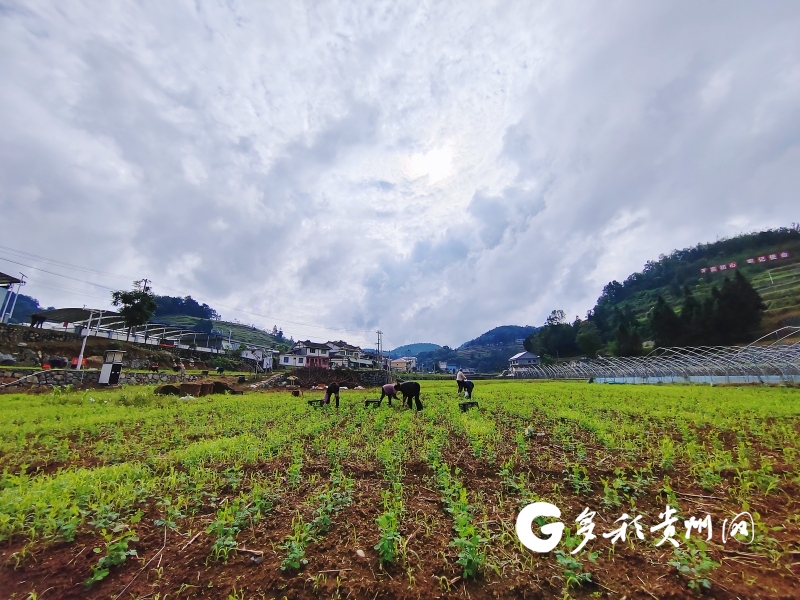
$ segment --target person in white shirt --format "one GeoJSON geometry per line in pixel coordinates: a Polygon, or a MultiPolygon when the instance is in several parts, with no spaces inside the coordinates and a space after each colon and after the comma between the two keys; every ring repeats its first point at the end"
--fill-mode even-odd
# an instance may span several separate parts
{"type": "Polygon", "coordinates": [[[458,385],[458,394],[460,394],[463,390],[463,382],[467,379],[465,375],[461,369],[459,369],[456,376],[456,380],[458,385]]]}

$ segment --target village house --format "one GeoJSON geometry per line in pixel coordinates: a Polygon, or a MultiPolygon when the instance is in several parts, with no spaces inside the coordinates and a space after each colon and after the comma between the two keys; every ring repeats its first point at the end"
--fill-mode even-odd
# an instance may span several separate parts
{"type": "Polygon", "coordinates": [[[288,353],[279,355],[279,364],[283,367],[293,367],[297,366],[330,368],[330,360],[329,353],[330,349],[327,344],[322,344],[306,341],[297,341],[288,353]]]}
{"type": "Polygon", "coordinates": [[[351,369],[370,369],[374,368],[374,362],[367,358],[360,358],[348,357],[347,361],[347,367],[351,369]]]}
{"type": "Polygon", "coordinates": [[[241,354],[241,358],[254,361],[261,370],[272,370],[273,364],[273,355],[279,353],[275,350],[260,347],[248,346],[241,354]]]}
{"type": "Polygon", "coordinates": [[[416,371],[417,369],[417,357],[411,356],[412,357],[407,356],[405,357],[401,357],[405,360],[406,360],[410,371],[416,371]]]}
{"type": "Polygon", "coordinates": [[[518,370],[527,368],[541,364],[540,363],[540,356],[525,351],[514,355],[509,360],[509,369],[512,374],[518,370]]]}
{"type": "Polygon", "coordinates": [[[304,356],[298,354],[294,354],[290,352],[285,354],[281,354],[279,357],[279,366],[289,368],[298,366],[302,367],[306,366],[306,361],[304,356]]]}
{"type": "Polygon", "coordinates": [[[388,366],[386,357],[382,361],[378,356],[376,351],[372,349],[362,351],[362,356],[361,360],[369,363],[369,368],[373,369],[378,368],[387,369],[388,366]]]}
{"type": "Polygon", "coordinates": [[[349,344],[340,340],[326,342],[329,349],[330,364],[331,368],[367,368],[371,365],[371,361],[363,359],[363,352],[361,348],[349,344]]]}
{"type": "Polygon", "coordinates": [[[408,372],[408,365],[405,359],[400,358],[391,360],[391,370],[393,371],[408,372]]]}

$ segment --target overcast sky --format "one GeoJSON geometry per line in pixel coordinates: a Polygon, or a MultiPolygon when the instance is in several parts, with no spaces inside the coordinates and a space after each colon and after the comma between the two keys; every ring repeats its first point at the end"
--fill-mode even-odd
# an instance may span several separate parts
{"type": "Polygon", "coordinates": [[[157,294],[191,295],[216,307],[226,319],[280,327],[296,338],[340,339],[370,346],[378,327],[386,333],[386,347],[422,341],[456,346],[499,324],[539,325],[554,307],[583,317],[609,280],[624,278],[664,252],[747,231],[800,221],[800,2],[401,2],[185,1],[103,2],[0,0],[0,271],[30,276],[25,292],[52,306],[108,306],[109,289],[129,288],[132,278],[149,277],[157,294]],[[15,255],[8,248],[123,277],[117,278],[15,255]]]}

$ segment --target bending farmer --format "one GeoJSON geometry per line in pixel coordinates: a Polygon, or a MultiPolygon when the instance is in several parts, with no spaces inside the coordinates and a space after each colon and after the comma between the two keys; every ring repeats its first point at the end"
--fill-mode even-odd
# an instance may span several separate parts
{"type": "Polygon", "coordinates": [[[334,394],[336,400],[335,405],[338,409],[340,400],[339,391],[340,389],[338,383],[334,382],[326,387],[326,392],[323,400],[323,404],[330,404],[330,397],[334,394]]]}
{"type": "Polygon", "coordinates": [[[395,385],[390,383],[382,386],[382,392],[380,400],[382,401],[384,397],[388,397],[388,403],[390,407],[392,399],[399,400],[397,396],[397,391],[395,385]]]}
{"type": "Polygon", "coordinates": [[[474,383],[472,381],[468,380],[464,380],[462,383],[463,388],[465,392],[465,398],[471,399],[472,397],[472,392],[474,387],[474,383]]]}
{"type": "Polygon", "coordinates": [[[395,390],[398,392],[403,394],[403,401],[407,403],[409,408],[412,408],[412,399],[414,399],[416,404],[416,409],[419,411],[423,409],[423,406],[420,399],[420,384],[416,382],[404,382],[399,384],[395,384],[395,390]]]}

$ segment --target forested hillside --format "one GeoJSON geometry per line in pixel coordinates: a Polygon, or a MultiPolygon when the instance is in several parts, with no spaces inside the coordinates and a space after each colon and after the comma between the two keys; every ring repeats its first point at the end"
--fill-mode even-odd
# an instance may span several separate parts
{"type": "Polygon", "coordinates": [[[418,365],[425,370],[435,369],[440,361],[460,367],[475,369],[479,373],[498,372],[508,368],[508,359],[515,354],[523,350],[522,340],[535,331],[536,327],[528,326],[505,325],[497,327],[463,344],[455,350],[447,346],[417,353],[418,365]]]}
{"type": "Polygon", "coordinates": [[[9,323],[14,324],[27,324],[32,314],[46,310],[51,310],[55,307],[46,308],[41,306],[36,298],[20,293],[15,303],[16,292],[10,292],[7,299],[9,308],[13,305],[14,311],[9,323]]]}
{"type": "Polygon", "coordinates": [[[152,320],[187,327],[202,332],[214,332],[237,341],[273,347],[288,347],[288,342],[278,328],[274,327],[272,332],[263,330],[251,325],[245,325],[221,320],[218,312],[207,304],[198,302],[190,296],[183,297],[155,296],[158,307],[152,320]]]}
{"type": "Polygon", "coordinates": [[[642,354],[642,341],[651,341],[657,346],[680,345],[705,345],[745,343],[784,325],[800,325],[800,225],[794,223],[791,227],[752,233],[680,250],[647,262],[643,270],[630,276],[623,282],[613,281],[605,286],[602,294],[586,319],[568,323],[562,311],[553,311],[541,331],[526,339],[526,349],[550,356],[593,355],[599,351],[622,355],[642,354]]]}
{"type": "Polygon", "coordinates": [[[190,296],[183,297],[156,296],[157,309],[154,316],[157,318],[162,316],[175,315],[183,315],[202,319],[215,320],[219,319],[219,314],[215,310],[205,303],[200,304],[190,296]]]}
{"type": "Polygon", "coordinates": [[[420,352],[430,352],[441,348],[440,345],[432,343],[414,343],[400,346],[399,346],[390,352],[390,357],[393,359],[410,356],[416,357],[420,352]]]}
{"type": "Polygon", "coordinates": [[[470,347],[487,346],[492,346],[513,344],[520,345],[516,340],[522,340],[533,333],[537,329],[532,326],[523,326],[507,325],[497,327],[461,345],[458,349],[465,349],[470,347]]]}

